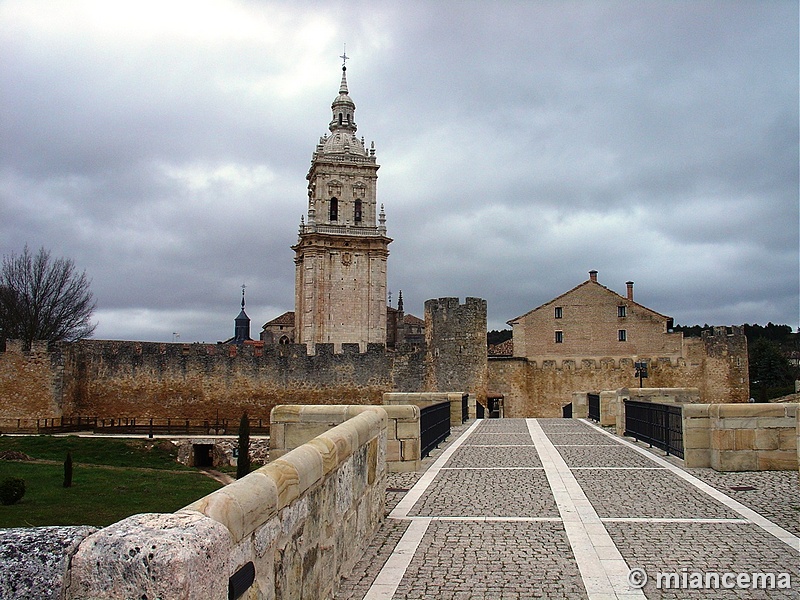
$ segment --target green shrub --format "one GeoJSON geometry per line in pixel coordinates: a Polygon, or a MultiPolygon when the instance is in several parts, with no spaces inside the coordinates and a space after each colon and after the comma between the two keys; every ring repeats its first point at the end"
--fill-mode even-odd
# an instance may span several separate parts
{"type": "Polygon", "coordinates": [[[0,502],[3,505],[11,505],[15,504],[21,500],[25,493],[25,480],[18,478],[9,478],[0,483],[0,502]]]}

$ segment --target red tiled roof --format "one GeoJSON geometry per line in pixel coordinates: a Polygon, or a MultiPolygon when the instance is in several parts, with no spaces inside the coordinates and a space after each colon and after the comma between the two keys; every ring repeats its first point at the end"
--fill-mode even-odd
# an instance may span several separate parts
{"type": "Polygon", "coordinates": [[[425,321],[415,316],[407,313],[404,317],[404,324],[410,325],[425,326],[425,321]]]}
{"type": "Polygon", "coordinates": [[[264,324],[264,329],[265,327],[275,325],[294,326],[295,322],[295,311],[288,311],[270,321],[264,324]]]}

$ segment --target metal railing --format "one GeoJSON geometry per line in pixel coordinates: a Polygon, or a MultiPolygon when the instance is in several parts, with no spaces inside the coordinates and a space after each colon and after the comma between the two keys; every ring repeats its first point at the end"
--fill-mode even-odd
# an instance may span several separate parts
{"type": "Polygon", "coordinates": [[[462,423],[466,422],[469,418],[469,395],[462,395],[462,423]]]}
{"type": "Polygon", "coordinates": [[[600,396],[597,394],[587,394],[588,400],[588,418],[597,422],[600,422],[600,396]]]}
{"type": "Polygon", "coordinates": [[[672,454],[683,459],[684,455],[682,428],[682,410],[681,406],[625,400],[625,430],[624,435],[633,437],[638,441],[643,441],[665,451],[667,455],[672,454]]]}
{"type": "Polygon", "coordinates": [[[420,434],[421,458],[425,457],[442,441],[450,435],[450,405],[449,401],[439,403],[420,408],[420,434]]]}

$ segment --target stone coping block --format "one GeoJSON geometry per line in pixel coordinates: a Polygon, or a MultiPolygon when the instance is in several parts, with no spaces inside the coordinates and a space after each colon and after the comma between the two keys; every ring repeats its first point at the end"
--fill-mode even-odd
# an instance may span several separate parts
{"type": "Polygon", "coordinates": [[[45,527],[0,529],[0,598],[39,598],[45,600],[60,600],[65,597],[65,582],[70,563],[81,542],[97,530],[95,527],[83,526],[73,527],[45,527]]]}
{"type": "MultiPolygon", "coordinates": [[[[198,512],[226,526],[235,544],[247,537],[281,510],[300,497],[351,456],[356,450],[381,434],[386,428],[386,412],[379,407],[361,407],[353,416],[315,438],[315,443],[304,443],[245,477],[190,504],[184,510],[198,512]]],[[[348,407],[298,406],[281,406],[280,414],[284,414],[293,419],[307,409],[306,414],[316,418],[326,411],[313,409],[338,408],[341,415],[349,415],[348,407]]]]}
{"type": "Polygon", "coordinates": [[[720,419],[727,418],[740,418],[744,417],[748,418],[759,417],[795,417],[794,413],[797,409],[797,404],[776,404],[754,403],[748,403],[746,404],[717,404],[711,405],[710,412],[710,416],[720,419]]]}
{"type": "Polygon", "coordinates": [[[213,519],[195,512],[188,511],[174,514],[145,514],[135,515],[101,530],[85,539],[72,560],[70,589],[67,598],[115,599],[122,598],[137,598],[197,600],[227,597],[229,561],[220,560],[220,556],[227,556],[233,548],[233,542],[227,528],[213,519]]]}
{"type": "MultiPolygon", "coordinates": [[[[333,442],[337,450],[340,461],[356,447],[364,443],[364,438],[350,439],[344,431],[335,431],[337,426],[367,411],[378,414],[386,421],[387,448],[386,459],[390,472],[402,472],[415,471],[420,468],[420,409],[418,405],[405,403],[396,405],[280,405],[273,408],[270,417],[271,438],[270,443],[270,456],[277,458],[270,465],[286,457],[288,452],[312,441],[322,454],[324,469],[327,473],[333,466],[332,457],[324,455],[324,449],[320,444],[327,444],[319,436],[325,434],[325,438],[333,442]]],[[[440,397],[448,394],[435,394],[440,397]]],[[[404,397],[408,394],[398,394],[404,397]]]]}

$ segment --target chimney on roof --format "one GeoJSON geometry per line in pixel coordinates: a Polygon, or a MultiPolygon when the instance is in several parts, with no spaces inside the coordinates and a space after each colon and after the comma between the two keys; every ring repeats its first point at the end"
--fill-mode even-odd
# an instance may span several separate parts
{"type": "Polygon", "coordinates": [[[597,283],[597,277],[598,271],[596,270],[591,270],[590,272],[589,270],[590,280],[593,282],[597,283]]]}
{"type": "Polygon", "coordinates": [[[627,298],[628,300],[633,301],[633,290],[634,282],[632,281],[628,281],[626,282],[627,290],[627,298]]]}

